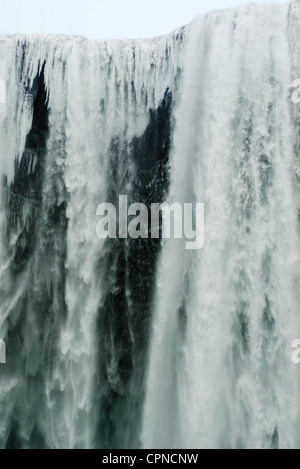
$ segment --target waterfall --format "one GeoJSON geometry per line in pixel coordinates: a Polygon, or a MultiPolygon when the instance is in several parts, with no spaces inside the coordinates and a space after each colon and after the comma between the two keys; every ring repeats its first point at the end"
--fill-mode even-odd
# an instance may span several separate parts
{"type": "Polygon", "coordinates": [[[174,173],[171,183],[171,197],[181,199],[183,190],[191,197],[206,204],[205,247],[190,259],[182,246],[165,245],[159,267],[144,417],[143,441],[145,448],[294,448],[299,446],[299,371],[291,361],[291,343],[299,333],[299,270],[298,177],[299,161],[294,145],[299,127],[293,128],[290,93],[292,44],[288,41],[296,32],[292,17],[296,12],[299,23],[299,5],[293,4],[290,9],[287,5],[247,6],[235,11],[218,12],[196,19],[191,26],[185,55],[184,78],[177,113],[173,156],[174,173]]]}
{"type": "Polygon", "coordinates": [[[135,448],[300,448],[299,368],[292,362],[292,342],[300,337],[299,210],[300,206],[299,105],[292,101],[292,82],[300,78],[300,1],[288,4],[259,6],[252,4],[233,10],[218,11],[195,18],[191,24],[165,36],[144,40],[89,41],[82,37],[42,35],[0,36],[0,95],[6,96],[0,103],[0,341],[5,341],[6,364],[0,364],[0,448],[89,448],[112,449],[135,448]],[[99,239],[96,234],[98,204],[106,202],[117,206],[120,195],[127,195],[129,203],[205,203],[205,243],[202,250],[188,251],[182,239],[99,239]]]}
{"type": "Polygon", "coordinates": [[[151,298],[155,272],[155,262],[160,246],[159,239],[150,243],[130,240],[98,240],[96,209],[101,202],[115,202],[120,194],[127,194],[130,202],[149,202],[154,197],[162,203],[167,187],[167,170],[171,128],[171,102],[179,82],[184,31],[180,31],[154,40],[97,42],[82,38],[43,36],[1,37],[1,78],[6,84],[6,105],[1,108],[1,163],[2,183],[1,224],[0,332],[7,346],[7,365],[1,368],[1,410],[0,441],[1,447],[100,448],[138,446],[140,432],[144,374],[148,336],[151,298]]]}

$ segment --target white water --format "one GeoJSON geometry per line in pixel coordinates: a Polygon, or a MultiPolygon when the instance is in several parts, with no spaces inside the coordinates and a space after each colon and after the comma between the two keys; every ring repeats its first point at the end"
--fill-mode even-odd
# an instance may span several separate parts
{"type": "Polygon", "coordinates": [[[290,115],[291,54],[289,38],[299,52],[299,44],[295,38],[299,22],[299,5],[294,4],[294,16],[288,26],[288,6],[248,6],[235,11],[218,12],[196,19],[191,26],[185,58],[183,87],[178,108],[173,155],[173,176],[171,198],[181,200],[184,193],[195,200],[206,204],[205,248],[191,259],[182,244],[165,243],[159,269],[144,418],[143,443],[145,448],[270,448],[278,445],[282,448],[299,448],[299,370],[291,361],[291,343],[300,333],[299,303],[300,297],[299,242],[297,216],[297,188],[293,179],[299,165],[292,145],[295,137],[290,115]],[[180,307],[186,310],[186,329],[184,333],[178,312],[180,307]]]}
{"type": "MultiPolygon", "coordinates": [[[[60,331],[58,356],[51,371],[43,369],[43,393],[45,402],[40,402],[38,416],[35,402],[28,396],[20,403],[21,396],[29,392],[28,379],[45,366],[40,357],[44,344],[39,342],[39,331],[35,324],[41,312],[26,308],[26,326],[22,326],[21,339],[25,352],[26,372],[18,371],[2,378],[0,440],[4,445],[14,417],[18,421],[22,438],[27,442],[37,421],[49,447],[92,448],[97,437],[96,420],[99,414],[93,404],[93,388],[97,370],[96,327],[97,310],[101,304],[102,279],[97,276],[96,269],[100,259],[105,255],[103,243],[96,237],[96,207],[106,199],[110,183],[108,178],[109,148],[113,137],[118,136],[122,144],[143,133],[148,123],[148,112],[151,107],[155,108],[164,96],[167,87],[172,87],[180,66],[180,42],[172,35],[153,40],[135,41],[91,42],[85,39],[48,36],[18,37],[1,37],[1,78],[8,83],[7,104],[2,121],[1,172],[12,181],[15,155],[20,160],[32,121],[32,100],[23,85],[32,87],[34,79],[44,64],[45,85],[48,92],[50,115],[49,121],[50,135],[47,144],[46,176],[43,191],[43,222],[46,226],[49,207],[54,203],[58,206],[64,202],[64,189],[68,195],[67,217],[68,221],[66,266],[67,271],[65,300],[67,308],[67,318],[60,331]],[[21,47],[14,61],[18,40],[25,49],[23,65],[21,47]],[[125,91],[132,83],[136,92],[126,95],[125,91]],[[166,49],[170,55],[170,60],[165,60],[166,49]]],[[[6,337],[9,317],[27,290],[29,282],[39,282],[38,278],[31,279],[30,268],[18,278],[13,292],[8,293],[9,301],[0,305],[1,336],[6,337]]],[[[46,258],[43,270],[49,294],[52,288],[61,289],[58,273],[49,269],[46,258]],[[51,283],[51,275],[57,278],[55,288],[51,283]]],[[[1,259],[2,273],[2,290],[11,290],[6,273],[9,262],[4,252],[1,259]]],[[[42,250],[45,243],[41,237],[38,250],[42,250]]],[[[62,315],[55,298],[58,317],[62,315]]],[[[4,224],[4,203],[1,215],[4,224]]],[[[17,311],[14,324],[20,319],[17,311]]],[[[46,230],[45,237],[52,236],[46,230]]]]}
{"type": "Polygon", "coordinates": [[[15,172],[15,158],[21,162],[33,118],[32,86],[42,69],[49,100],[49,125],[41,200],[30,200],[17,193],[23,201],[21,216],[6,209],[6,192],[1,191],[0,224],[6,227],[8,215],[16,217],[18,222],[7,243],[4,235],[0,237],[0,340],[6,340],[8,354],[6,368],[0,368],[0,447],[15,445],[20,447],[83,448],[140,445],[149,448],[300,448],[299,369],[292,362],[292,341],[300,336],[299,302],[300,298],[300,253],[298,213],[300,200],[299,107],[291,102],[290,84],[300,76],[300,1],[295,1],[290,5],[249,6],[199,17],[186,30],[153,40],[97,42],[75,37],[37,36],[0,36],[0,78],[6,82],[8,104],[0,106],[0,172],[12,183],[15,172]],[[141,350],[133,325],[144,313],[142,288],[138,307],[130,289],[129,244],[125,244],[125,281],[115,258],[116,247],[104,243],[96,238],[96,209],[114,190],[134,191],[138,176],[130,154],[134,139],[143,135],[149,122],[149,110],[158,108],[168,88],[173,92],[173,106],[170,201],[206,203],[205,249],[192,253],[186,250],[184,241],[165,241],[158,264],[144,404],[141,399],[139,371],[135,369],[127,387],[119,376],[124,322],[134,350],[141,350]],[[35,249],[24,267],[14,274],[14,253],[34,205],[40,206],[35,249]],[[65,204],[67,223],[65,238],[62,222],[54,224],[51,216],[65,204]],[[107,298],[116,296],[124,286],[126,308],[120,305],[115,312],[107,298]],[[104,335],[98,327],[104,308],[111,320],[104,335]],[[137,401],[143,408],[143,430],[135,419],[137,401]],[[111,148],[116,141],[122,151],[114,153],[111,148]]]}

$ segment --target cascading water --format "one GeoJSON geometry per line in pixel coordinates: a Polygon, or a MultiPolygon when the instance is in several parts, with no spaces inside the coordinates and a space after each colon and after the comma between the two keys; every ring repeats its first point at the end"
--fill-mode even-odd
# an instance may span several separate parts
{"type": "Polygon", "coordinates": [[[7,364],[0,367],[0,448],[300,448],[299,368],[291,361],[293,339],[300,338],[300,322],[298,315],[300,277],[299,210],[300,199],[299,106],[291,100],[291,83],[300,77],[300,1],[294,1],[289,5],[246,6],[239,9],[215,12],[195,19],[192,24],[170,35],[152,40],[92,41],[77,37],[33,36],[0,36],[0,79],[6,83],[6,104],[0,104],[1,235],[0,240],[0,338],[7,343],[7,364]],[[104,201],[117,205],[120,194],[127,194],[129,203],[200,202],[205,204],[205,246],[199,251],[186,251],[184,240],[117,239],[101,240],[96,236],[97,206],[104,201]]]}
{"type": "Polygon", "coordinates": [[[246,7],[236,11],[219,12],[196,19],[192,25],[186,52],[185,72],[174,140],[174,168],[171,186],[171,199],[181,198],[184,191],[196,200],[206,203],[205,248],[190,259],[181,247],[166,243],[159,270],[144,419],[143,441],[146,448],[210,448],[297,447],[299,443],[299,372],[291,360],[291,343],[299,333],[299,245],[297,211],[298,182],[295,177],[300,167],[293,146],[296,134],[290,115],[291,47],[299,45],[294,37],[299,16],[299,4],[294,3],[289,11],[287,6],[246,7]]]}
{"type": "Polygon", "coordinates": [[[166,189],[167,167],[170,142],[172,93],[176,88],[180,73],[180,59],[184,32],[179,32],[169,37],[148,41],[91,42],[80,38],[48,37],[3,37],[1,43],[2,78],[7,84],[6,105],[3,109],[1,157],[3,179],[1,271],[1,334],[7,345],[7,364],[1,368],[1,408],[0,441],[2,447],[62,447],[73,448],[137,446],[139,441],[148,324],[159,240],[150,244],[143,241],[116,240],[100,241],[96,235],[96,208],[103,201],[116,203],[119,194],[128,194],[129,201],[146,202],[154,197],[163,202],[166,189]]]}

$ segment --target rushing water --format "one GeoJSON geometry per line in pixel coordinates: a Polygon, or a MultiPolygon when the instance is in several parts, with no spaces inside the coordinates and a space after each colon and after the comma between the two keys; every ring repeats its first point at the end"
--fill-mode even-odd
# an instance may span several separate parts
{"type": "Polygon", "coordinates": [[[0,339],[6,341],[6,365],[0,365],[0,447],[14,448],[300,448],[300,370],[291,360],[293,340],[300,337],[300,263],[299,224],[300,194],[300,107],[292,101],[291,83],[300,77],[300,1],[287,5],[246,6],[236,10],[220,11],[196,18],[191,25],[164,37],[149,40],[91,41],[76,37],[32,36],[0,36],[0,79],[6,82],[6,104],[0,104],[1,235],[0,240],[0,339]],[[187,251],[182,240],[119,239],[102,241],[96,236],[97,206],[103,202],[117,203],[120,194],[127,194],[130,202],[154,203],[166,201],[205,203],[205,245],[201,251],[187,251]]]}

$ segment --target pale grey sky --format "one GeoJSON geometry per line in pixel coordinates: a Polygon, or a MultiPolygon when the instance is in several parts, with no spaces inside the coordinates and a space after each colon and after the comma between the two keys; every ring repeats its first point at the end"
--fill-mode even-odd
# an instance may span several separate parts
{"type": "MultiPolygon", "coordinates": [[[[101,39],[147,37],[168,33],[180,26],[189,23],[195,15],[215,9],[234,7],[248,3],[248,0],[46,0],[0,0],[0,33],[38,33],[42,32],[72,34],[87,36],[92,39],[101,39]]],[[[256,0],[256,3],[270,3],[270,0],[256,0]]],[[[273,3],[284,3],[285,0],[273,0],[273,3]]]]}

